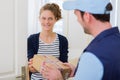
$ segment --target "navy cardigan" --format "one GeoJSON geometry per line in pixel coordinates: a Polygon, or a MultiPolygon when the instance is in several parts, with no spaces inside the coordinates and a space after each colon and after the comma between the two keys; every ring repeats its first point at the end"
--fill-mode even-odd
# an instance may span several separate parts
{"type": "MultiPolygon", "coordinates": [[[[39,37],[40,33],[38,33],[36,34],[31,35],[28,37],[27,44],[27,54],[28,60],[32,58],[33,58],[34,54],[37,54],[39,45],[39,37]]],[[[60,53],[59,60],[63,62],[67,62],[68,60],[68,39],[67,41],[66,37],[62,36],[63,35],[58,34],[59,42],[60,45],[59,46],[60,53]]]]}

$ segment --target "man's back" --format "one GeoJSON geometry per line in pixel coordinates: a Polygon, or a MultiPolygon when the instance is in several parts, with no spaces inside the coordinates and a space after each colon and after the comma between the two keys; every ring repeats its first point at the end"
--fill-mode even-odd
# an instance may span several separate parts
{"type": "Polygon", "coordinates": [[[104,70],[103,76],[103,80],[120,80],[120,76],[119,78],[120,72],[120,48],[119,50],[120,46],[120,34],[118,30],[118,28],[114,27],[116,28],[114,28],[107,30],[104,31],[94,39],[91,43],[85,50],[86,51],[90,52],[97,56],[100,61],[102,62],[104,70]]]}

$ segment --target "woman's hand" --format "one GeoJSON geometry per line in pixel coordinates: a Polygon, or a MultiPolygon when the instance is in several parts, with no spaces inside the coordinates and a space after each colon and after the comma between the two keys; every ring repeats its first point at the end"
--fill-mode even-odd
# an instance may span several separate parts
{"type": "Polygon", "coordinates": [[[30,72],[37,72],[33,66],[32,67],[33,61],[33,59],[31,58],[28,63],[28,65],[30,72]]]}
{"type": "Polygon", "coordinates": [[[69,77],[73,77],[74,76],[75,68],[77,68],[73,65],[69,63],[63,63],[64,65],[69,67],[71,69],[71,73],[70,73],[69,77]]]}

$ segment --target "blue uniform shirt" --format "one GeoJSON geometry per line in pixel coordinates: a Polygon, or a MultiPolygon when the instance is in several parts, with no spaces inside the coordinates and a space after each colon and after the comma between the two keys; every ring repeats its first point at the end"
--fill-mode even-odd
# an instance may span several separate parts
{"type": "Polygon", "coordinates": [[[84,51],[83,55],[81,57],[78,67],[77,71],[75,75],[75,80],[120,80],[120,35],[119,31],[117,27],[113,27],[113,28],[106,30],[99,34],[88,46],[84,51]]]}

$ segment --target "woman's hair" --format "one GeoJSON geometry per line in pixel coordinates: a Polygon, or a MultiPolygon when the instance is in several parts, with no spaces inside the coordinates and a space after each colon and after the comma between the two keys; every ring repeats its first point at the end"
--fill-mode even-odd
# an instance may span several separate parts
{"type": "Polygon", "coordinates": [[[62,18],[61,14],[61,10],[59,6],[57,4],[53,3],[48,3],[44,5],[40,10],[40,11],[39,15],[41,15],[42,12],[46,10],[50,10],[54,15],[57,21],[58,20],[62,18]]]}

